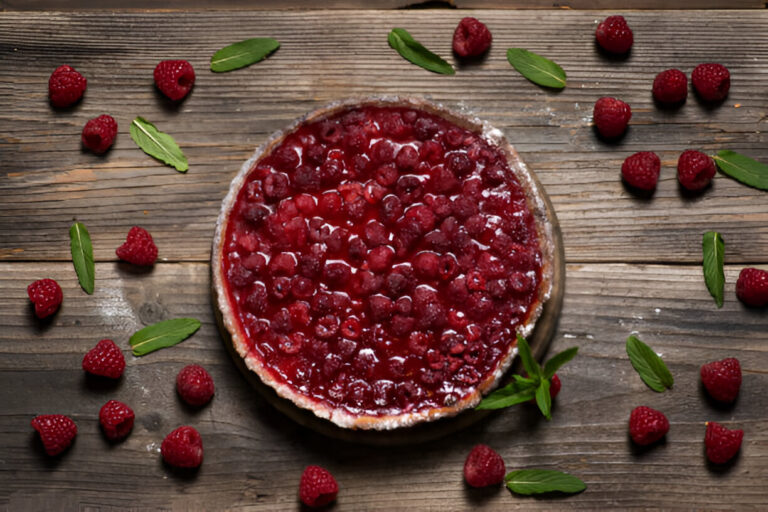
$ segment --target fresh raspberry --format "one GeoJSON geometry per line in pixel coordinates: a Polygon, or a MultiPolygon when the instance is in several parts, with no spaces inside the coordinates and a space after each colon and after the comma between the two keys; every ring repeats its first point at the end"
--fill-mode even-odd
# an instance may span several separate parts
{"type": "Polygon", "coordinates": [[[31,421],[31,425],[39,434],[47,454],[52,456],[57,455],[62,452],[71,445],[77,433],[77,427],[73,420],[66,416],[58,414],[40,415],[36,417],[31,421]]]}
{"type": "Polygon", "coordinates": [[[57,107],[67,107],[77,102],[83,95],[86,89],[87,81],[85,77],[68,65],[62,65],[55,70],[51,75],[49,79],[49,97],[51,104],[57,107]]]}
{"type": "Polygon", "coordinates": [[[111,340],[107,339],[103,339],[85,355],[82,362],[82,366],[85,371],[91,374],[114,379],[121,377],[125,367],[125,359],[119,347],[111,340]]]}
{"type": "Polygon", "coordinates": [[[624,133],[631,118],[632,114],[630,106],[626,103],[613,97],[602,97],[596,101],[593,111],[593,120],[599,132],[603,137],[610,138],[615,138],[620,136],[624,133]]]}
{"type": "Polygon", "coordinates": [[[558,395],[561,389],[561,382],[557,374],[554,374],[550,380],[550,397],[553,399],[558,395]]]}
{"type": "Polygon", "coordinates": [[[471,17],[465,17],[459,23],[455,30],[453,38],[453,49],[456,54],[461,57],[465,57],[478,56],[488,51],[492,41],[492,36],[486,25],[475,18],[471,17]]]}
{"type": "Polygon", "coordinates": [[[678,179],[681,185],[688,190],[695,191],[701,190],[709,184],[716,173],[716,169],[714,161],[707,155],[699,151],[691,150],[686,150],[680,156],[678,162],[678,179]]]}
{"type": "Polygon", "coordinates": [[[656,101],[666,104],[674,104],[681,103],[686,100],[688,92],[687,76],[681,71],[677,69],[669,69],[659,73],[654,80],[652,90],[653,96],[656,101]]]}
{"type": "Polygon", "coordinates": [[[321,507],[330,503],[336,499],[338,492],[338,485],[335,479],[330,472],[320,466],[310,465],[305,468],[300,480],[299,495],[301,500],[306,506],[314,508],[321,507]]]}
{"type": "Polygon", "coordinates": [[[704,63],[695,67],[692,73],[691,80],[694,88],[700,97],[706,101],[721,101],[727,96],[730,86],[730,74],[727,68],[717,63],[704,63]]]}
{"type": "Polygon", "coordinates": [[[736,296],[746,305],[757,307],[765,307],[768,303],[768,271],[755,268],[743,268],[740,273],[736,285],[736,296]]]}
{"type": "Polygon", "coordinates": [[[605,50],[611,53],[618,54],[623,54],[629,51],[633,43],[633,34],[624,17],[619,15],[608,17],[599,24],[596,30],[596,38],[599,45],[605,50]]]}
{"type": "Polygon", "coordinates": [[[116,255],[123,260],[138,265],[153,265],[157,257],[158,250],[150,234],[144,229],[135,225],[130,230],[127,236],[126,242],[116,249],[116,255]]]}
{"type": "Polygon", "coordinates": [[[95,153],[101,154],[107,151],[112,145],[117,132],[117,122],[111,115],[102,115],[88,121],[83,128],[81,137],[83,145],[95,153]]]}
{"type": "Polygon", "coordinates": [[[724,402],[732,402],[737,398],[742,380],[741,368],[738,359],[732,358],[728,358],[720,361],[716,361],[703,365],[700,372],[703,385],[714,399],[724,402]]]}
{"type": "Polygon", "coordinates": [[[652,444],[665,436],[669,429],[669,422],[665,415],[659,411],[643,406],[639,406],[631,412],[629,423],[629,429],[630,435],[635,443],[642,446],[652,444]]]}
{"type": "Polygon", "coordinates": [[[55,313],[58,309],[63,299],[62,289],[54,279],[41,279],[30,284],[27,289],[28,295],[34,306],[36,316],[41,319],[45,318],[55,313]]]}
{"type": "Polygon", "coordinates": [[[654,152],[639,152],[630,156],[623,162],[621,171],[624,181],[633,187],[641,190],[650,191],[654,190],[658,181],[661,163],[659,158],[654,152]]]}
{"type": "Polygon", "coordinates": [[[127,405],[121,402],[114,400],[110,400],[101,407],[99,414],[99,420],[104,433],[109,440],[115,441],[125,438],[130,432],[134,423],[135,415],[132,409],[127,405]]]}
{"type": "Polygon", "coordinates": [[[159,90],[170,99],[176,101],[183,99],[189,93],[193,86],[195,81],[195,73],[191,64],[184,60],[167,60],[159,62],[154,71],[154,81],[159,90]]]}
{"type": "Polygon", "coordinates": [[[707,457],[711,463],[721,464],[727,462],[733,458],[739,450],[743,439],[744,431],[739,429],[729,429],[715,422],[706,422],[705,444],[707,457]]]}
{"type": "Polygon", "coordinates": [[[194,428],[190,426],[180,426],[166,436],[161,445],[161,453],[163,458],[166,463],[179,468],[195,468],[201,465],[203,458],[203,447],[202,440],[198,431],[194,428]]]}
{"type": "Polygon", "coordinates": [[[499,484],[503,481],[505,473],[505,465],[503,459],[498,453],[488,446],[483,444],[477,444],[471,451],[467,457],[464,466],[464,477],[468,485],[475,487],[482,487],[499,484]]]}
{"type": "Polygon", "coordinates": [[[193,406],[201,406],[209,402],[213,396],[214,392],[214,383],[212,378],[208,372],[202,367],[198,365],[187,365],[177,374],[176,384],[178,393],[185,402],[193,406]]]}

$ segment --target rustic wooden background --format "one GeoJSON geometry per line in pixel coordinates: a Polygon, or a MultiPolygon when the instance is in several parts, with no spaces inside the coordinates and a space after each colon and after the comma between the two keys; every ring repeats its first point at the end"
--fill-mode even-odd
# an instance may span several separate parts
{"type": "Polygon", "coordinates": [[[627,12],[637,42],[628,59],[607,58],[594,47],[596,21],[612,13],[567,11],[344,10],[264,12],[0,12],[0,396],[0,510],[299,509],[297,483],[305,464],[321,464],[334,472],[342,488],[334,510],[519,510],[660,508],[764,510],[768,501],[768,311],[744,308],[734,295],[735,277],[746,264],[768,268],[768,195],[720,175],[703,195],[682,195],[675,177],[676,158],[683,149],[733,149],[768,163],[768,11],[627,12]],[[336,98],[393,93],[428,97],[452,106],[463,105],[502,128],[547,189],[563,228],[567,270],[566,297],[550,354],[576,344],[580,355],[560,372],[564,385],[549,423],[532,407],[520,406],[497,413],[461,432],[415,446],[382,448],[329,439],[294,424],[255,394],[229,358],[215,326],[209,295],[209,249],[220,201],[239,166],[267,136],[309,110],[336,98]],[[471,490],[463,484],[461,469],[468,450],[481,441],[500,451],[510,469],[537,467],[572,471],[588,484],[587,492],[566,498],[522,498],[503,489],[471,490]],[[455,77],[438,76],[406,63],[386,45],[387,31],[402,26],[435,52],[450,58],[451,34],[459,18],[472,13],[487,22],[495,38],[491,52],[481,64],[459,65],[455,77]],[[689,73],[697,63],[720,61],[732,70],[730,97],[719,107],[704,106],[692,95],[680,110],[661,110],[653,105],[650,90],[655,73],[672,66],[689,73]],[[176,316],[197,316],[204,326],[184,344],[140,358],[131,357],[127,337],[145,324],[176,316]],[[176,138],[191,162],[187,175],[161,165],[136,148],[126,129],[134,116],[143,115],[176,138]],[[195,425],[204,437],[205,463],[194,475],[178,475],[162,465],[158,452],[163,436],[181,423],[195,425]],[[658,395],[644,386],[626,358],[623,341],[633,331],[663,354],[676,379],[674,390],[658,395]],[[702,363],[731,356],[741,359],[745,377],[739,401],[730,408],[712,404],[700,389],[698,370],[702,363]],[[277,37],[283,46],[265,62],[231,73],[214,75],[207,66],[211,53],[229,43],[258,35],[277,37]],[[505,60],[506,47],[522,46],[558,61],[568,73],[568,87],[560,93],[540,89],[519,76],[505,60]],[[640,150],[656,150],[663,162],[661,181],[652,200],[633,197],[621,184],[618,170],[625,156],[640,150]],[[180,106],[168,105],[152,87],[152,68],[166,57],[188,59],[198,71],[194,92],[180,106]],[[101,338],[113,338],[125,351],[128,364],[123,380],[110,387],[88,380],[80,368],[82,355],[101,338]],[[628,135],[613,145],[597,139],[590,124],[593,102],[602,95],[617,95],[632,104],[634,114],[628,135]],[[60,458],[46,458],[28,422],[39,413],[68,413],[80,427],[75,445],[60,458]],[[721,231],[726,242],[726,300],[718,310],[703,284],[700,236],[709,229],[721,231]],[[174,391],[175,372],[192,361],[208,367],[217,382],[214,402],[198,412],[182,406],[174,391]],[[636,451],[626,435],[629,411],[640,404],[665,411],[672,425],[665,444],[636,451]],[[711,419],[746,431],[741,455],[726,468],[710,467],[703,453],[704,422],[711,419]],[[79,288],[69,255],[68,228],[76,218],[91,231],[96,254],[96,292],[90,297],[79,288]],[[88,76],[86,98],[73,109],[53,110],[47,102],[47,79],[53,69],[66,62],[88,76]],[[160,247],[160,261],[147,273],[117,262],[114,252],[132,224],[147,227],[160,247]],[[97,410],[110,397],[128,402],[138,414],[134,431],[124,443],[110,446],[99,432],[97,410]],[[114,149],[101,158],[81,149],[78,135],[86,120],[103,113],[113,114],[121,127],[114,149]],[[50,322],[34,320],[25,286],[42,277],[55,277],[64,288],[65,304],[50,322]]]}

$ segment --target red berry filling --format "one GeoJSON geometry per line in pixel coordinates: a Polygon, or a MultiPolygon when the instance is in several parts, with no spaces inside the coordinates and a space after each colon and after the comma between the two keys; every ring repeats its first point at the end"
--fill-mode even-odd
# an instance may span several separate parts
{"type": "Polygon", "coordinates": [[[251,344],[251,352],[270,369],[275,379],[316,400],[357,414],[380,415],[414,412],[453,405],[494,372],[515,337],[515,327],[528,319],[542,274],[537,230],[522,187],[509,169],[504,154],[477,135],[435,115],[405,107],[366,107],[342,111],[327,119],[301,125],[253,167],[237,197],[224,237],[222,268],[236,316],[251,344]]]}

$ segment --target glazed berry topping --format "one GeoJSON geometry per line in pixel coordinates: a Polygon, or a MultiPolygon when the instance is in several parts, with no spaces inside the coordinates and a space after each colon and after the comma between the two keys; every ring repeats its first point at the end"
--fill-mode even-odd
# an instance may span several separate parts
{"type": "Polygon", "coordinates": [[[263,362],[276,379],[310,398],[353,413],[380,416],[450,406],[474,391],[479,383],[493,374],[515,338],[515,326],[528,321],[541,277],[541,257],[536,226],[524,192],[501,151],[475,134],[427,112],[408,108],[367,106],[338,113],[326,119],[301,125],[254,165],[239,193],[224,235],[222,269],[239,323],[250,341],[252,354],[263,362]]]}

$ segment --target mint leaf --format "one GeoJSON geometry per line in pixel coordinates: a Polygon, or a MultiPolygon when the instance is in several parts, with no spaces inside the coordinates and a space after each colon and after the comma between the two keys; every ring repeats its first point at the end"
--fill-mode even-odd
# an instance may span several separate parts
{"type": "Polygon", "coordinates": [[[712,157],[721,171],[727,175],[749,186],[763,190],[768,190],[768,165],[764,164],[746,156],[729,150],[722,150],[712,157]]]}
{"type": "Polygon", "coordinates": [[[578,347],[572,347],[555,355],[546,362],[543,369],[543,377],[548,380],[552,378],[558,369],[571,360],[578,353],[578,347]]]}
{"type": "Polygon", "coordinates": [[[674,382],[673,378],[666,365],[660,357],[647,345],[633,335],[629,335],[626,344],[626,350],[632,364],[635,369],[645,383],[653,390],[659,392],[663,392],[667,388],[671,388],[674,382]]]}
{"type": "Polygon", "coordinates": [[[546,379],[542,379],[535,393],[536,402],[540,410],[547,420],[551,420],[551,406],[550,385],[550,381],[546,379]]]}
{"type": "Polygon", "coordinates": [[[724,296],[724,287],[725,279],[723,265],[724,267],[724,243],[721,233],[710,231],[704,234],[702,242],[703,254],[703,271],[706,285],[710,293],[714,298],[719,309],[723,306],[724,296]]]}
{"type": "Polygon", "coordinates": [[[388,39],[389,45],[399,53],[402,57],[416,65],[433,72],[448,75],[452,75],[456,72],[451,65],[440,57],[427,49],[413,38],[407,31],[401,28],[395,28],[388,34],[388,39]]]}
{"type": "Polygon", "coordinates": [[[477,405],[476,409],[481,410],[491,410],[504,408],[531,400],[535,397],[537,386],[532,382],[525,383],[517,381],[495,391],[485,398],[477,405]]]}
{"type": "Polygon", "coordinates": [[[131,336],[129,342],[133,350],[133,355],[138,356],[142,356],[157,350],[175,345],[186,339],[199,329],[201,324],[198,320],[191,318],[176,318],[153,324],[138,331],[131,336]]]}
{"type": "Polygon", "coordinates": [[[210,69],[215,72],[225,72],[234,70],[245,67],[262,60],[279,48],[280,44],[277,40],[270,38],[251,38],[235,43],[219,50],[211,57],[210,69]]]}
{"type": "Polygon", "coordinates": [[[89,233],[85,226],[79,222],[75,222],[71,227],[69,232],[70,236],[70,245],[73,264],[80,284],[84,291],[89,294],[93,294],[95,285],[95,268],[92,244],[89,233]]]}
{"type": "Polygon", "coordinates": [[[559,492],[572,494],[581,492],[586,489],[586,485],[578,478],[567,473],[554,470],[530,469],[526,469],[509,472],[505,477],[505,484],[512,492],[523,495],[539,494],[553,492],[559,492]]]}
{"type": "Polygon", "coordinates": [[[188,169],[188,162],[182,151],[171,136],[158,130],[153,124],[141,117],[136,117],[132,122],[130,126],[130,133],[133,140],[144,152],[181,172],[186,172],[188,169]]]}
{"type": "Polygon", "coordinates": [[[542,375],[542,371],[539,365],[533,357],[530,347],[525,339],[518,332],[517,337],[519,352],[523,366],[528,375],[529,376],[535,379],[540,379],[542,375]]]}
{"type": "Polygon", "coordinates": [[[510,64],[527,79],[538,85],[558,89],[563,89],[566,85],[566,74],[562,68],[554,62],[530,51],[520,48],[511,48],[507,50],[507,58],[510,64]]]}

